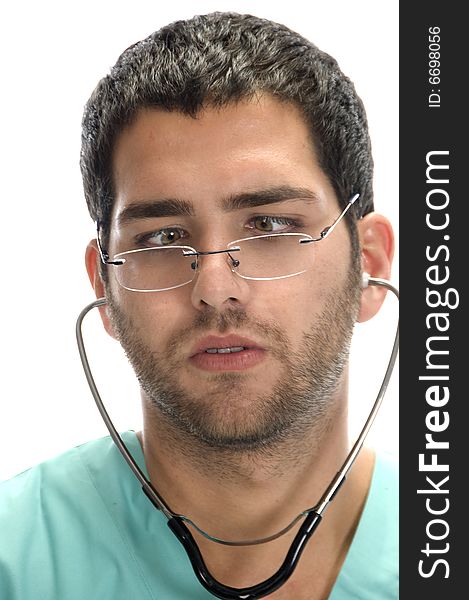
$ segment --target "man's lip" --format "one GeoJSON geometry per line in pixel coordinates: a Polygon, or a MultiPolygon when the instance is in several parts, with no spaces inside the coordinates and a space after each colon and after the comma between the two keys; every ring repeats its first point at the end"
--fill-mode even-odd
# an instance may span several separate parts
{"type": "Polygon", "coordinates": [[[211,335],[203,338],[195,345],[191,351],[190,356],[194,356],[198,354],[205,353],[208,348],[230,348],[243,347],[247,349],[258,349],[263,350],[263,347],[249,338],[236,335],[218,336],[211,335]]]}

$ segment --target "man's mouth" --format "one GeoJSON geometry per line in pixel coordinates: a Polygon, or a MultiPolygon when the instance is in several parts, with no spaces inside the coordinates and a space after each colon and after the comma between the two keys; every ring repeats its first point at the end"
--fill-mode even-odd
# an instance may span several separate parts
{"type": "Polygon", "coordinates": [[[189,358],[190,363],[197,368],[206,371],[242,371],[257,365],[265,358],[266,350],[254,341],[234,334],[224,336],[219,336],[209,335],[198,342],[193,349],[189,358]]]}

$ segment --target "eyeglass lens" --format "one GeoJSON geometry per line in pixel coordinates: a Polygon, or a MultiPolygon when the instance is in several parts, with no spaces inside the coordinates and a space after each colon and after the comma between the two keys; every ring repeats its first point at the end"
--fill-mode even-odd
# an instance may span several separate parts
{"type": "MultiPolygon", "coordinates": [[[[303,273],[312,266],[315,244],[300,244],[300,240],[309,237],[301,234],[283,234],[248,238],[230,243],[227,247],[231,254],[221,254],[235,274],[247,279],[264,280],[287,277],[303,273]],[[233,260],[239,261],[239,266],[233,267],[233,260]]],[[[195,257],[183,254],[193,249],[187,247],[169,247],[148,248],[121,253],[114,257],[124,260],[123,264],[116,265],[116,276],[119,283],[126,289],[139,291],[161,291],[185,285],[194,279],[196,272],[193,267],[195,257]]],[[[213,260],[213,257],[198,257],[199,265],[201,260],[213,260]]]]}

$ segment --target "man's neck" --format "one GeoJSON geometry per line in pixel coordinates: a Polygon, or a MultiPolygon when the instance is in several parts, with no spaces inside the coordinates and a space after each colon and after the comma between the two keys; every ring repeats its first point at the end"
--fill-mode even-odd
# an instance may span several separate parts
{"type": "MultiPolygon", "coordinates": [[[[188,516],[196,522],[202,521],[210,531],[212,517],[220,506],[224,506],[224,513],[228,516],[233,512],[231,522],[241,519],[243,529],[249,527],[249,506],[253,507],[253,518],[258,529],[256,513],[269,514],[269,528],[277,520],[293,519],[295,509],[298,513],[316,503],[346,458],[348,446],[347,428],[344,410],[336,410],[326,422],[311,428],[307,434],[282,440],[278,443],[256,449],[230,450],[210,447],[187,438],[183,433],[174,431],[166,421],[153,411],[144,411],[144,427],[141,440],[148,471],[152,482],[174,511],[188,516]],[[278,513],[278,519],[274,519],[274,512],[278,513]]],[[[239,537],[240,527],[235,525],[239,537]]]]}
{"type": "MultiPolygon", "coordinates": [[[[184,450],[169,430],[147,417],[143,432],[139,435],[151,481],[173,511],[188,517],[207,533],[215,537],[231,541],[250,540],[269,536],[285,528],[297,515],[316,504],[345,459],[348,449],[345,415],[336,414],[317,440],[312,432],[311,439],[302,440],[294,457],[287,452],[250,455],[225,456],[201,450],[198,456],[184,450]]],[[[365,501],[371,478],[374,457],[368,452],[361,452],[340,492],[325,513],[325,517],[310,542],[290,583],[275,594],[274,598],[304,598],[296,587],[303,580],[302,588],[312,590],[313,580],[318,592],[305,598],[320,598],[330,590],[344,560],[365,501]]],[[[227,548],[206,539],[195,530],[191,531],[200,548],[209,568],[218,579],[237,588],[251,585],[270,576],[283,561],[299,525],[275,541],[265,544],[235,548],[227,548]]]]}

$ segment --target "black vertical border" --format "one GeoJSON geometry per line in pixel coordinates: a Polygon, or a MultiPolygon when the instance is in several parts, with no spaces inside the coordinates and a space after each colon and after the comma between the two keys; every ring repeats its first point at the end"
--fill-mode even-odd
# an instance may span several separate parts
{"type": "MultiPolygon", "coordinates": [[[[465,419],[469,402],[469,392],[465,375],[469,370],[469,356],[466,340],[469,333],[466,279],[469,273],[469,247],[468,188],[464,185],[467,171],[469,103],[466,99],[469,77],[469,23],[462,13],[463,3],[430,1],[422,3],[400,2],[400,36],[399,51],[400,73],[400,225],[401,335],[400,362],[400,598],[434,600],[468,597],[466,555],[467,513],[464,509],[469,503],[469,486],[463,487],[469,455],[469,431],[465,419]],[[430,31],[439,28],[439,83],[435,78],[431,83],[430,31]],[[450,166],[447,171],[432,170],[433,178],[449,178],[449,183],[427,183],[427,152],[448,151],[448,155],[433,155],[432,162],[450,166]],[[432,438],[449,444],[448,448],[426,449],[428,424],[443,424],[449,418],[449,425],[432,438]],[[438,385],[442,396],[446,385],[450,394],[447,403],[438,407],[428,405],[426,394],[430,385],[438,385]],[[429,208],[427,195],[431,189],[444,189],[449,198],[448,207],[436,210],[429,208]],[[433,340],[431,348],[449,352],[432,357],[432,364],[447,365],[447,369],[427,369],[428,338],[447,335],[448,340],[433,340]],[[429,307],[427,294],[430,289],[438,291],[453,304],[459,299],[458,307],[429,307]],[[419,456],[424,452],[426,464],[435,453],[438,464],[450,466],[448,471],[425,472],[419,468],[419,456]],[[427,317],[434,312],[443,313],[439,323],[448,326],[447,331],[436,331],[436,320],[427,317]],[[448,217],[448,226],[439,231],[428,226],[427,217],[442,225],[448,217]],[[432,381],[418,379],[430,375],[448,375],[448,380],[432,381]],[[443,279],[448,275],[446,283],[429,283],[429,277],[443,279]],[[435,486],[447,492],[418,493],[417,490],[434,490],[435,486]],[[438,417],[428,415],[433,410],[438,410],[438,417]],[[434,486],[426,480],[427,475],[433,480],[434,486]],[[439,515],[428,512],[445,510],[439,515]]],[[[446,197],[444,192],[431,192],[430,203],[444,203],[446,197]]]]}

